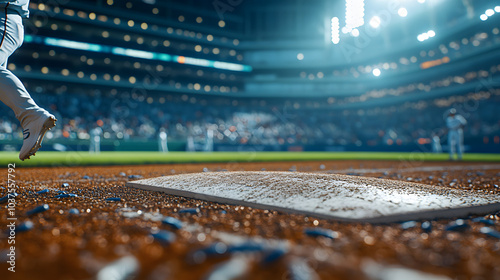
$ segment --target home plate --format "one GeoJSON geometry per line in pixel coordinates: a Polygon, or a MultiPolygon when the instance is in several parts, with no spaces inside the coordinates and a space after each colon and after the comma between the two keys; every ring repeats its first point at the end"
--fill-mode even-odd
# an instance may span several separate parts
{"type": "Polygon", "coordinates": [[[149,190],[160,191],[168,194],[221,203],[239,205],[306,215],[316,217],[355,222],[372,222],[379,223],[451,217],[466,217],[472,214],[486,214],[500,211],[500,196],[482,194],[444,187],[391,180],[342,175],[310,173],[283,172],[206,172],[205,173],[185,174],[160,177],[128,182],[126,186],[149,190]]]}

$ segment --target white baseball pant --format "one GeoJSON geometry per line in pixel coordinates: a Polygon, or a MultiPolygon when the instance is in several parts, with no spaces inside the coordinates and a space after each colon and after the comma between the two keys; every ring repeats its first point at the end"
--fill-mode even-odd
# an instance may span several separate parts
{"type": "Polygon", "coordinates": [[[22,127],[25,127],[31,120],[39,118],[42,115],[50,115],[47,111],[39,107],[30,96],[23,84],[12,72],[7,69],[7,62],[10,55],[22,45],[24,38],[24,28],[21,15],[0,11],[0,79],[0,100],[14,111],[16,117],[20,122],[22,127]]]}

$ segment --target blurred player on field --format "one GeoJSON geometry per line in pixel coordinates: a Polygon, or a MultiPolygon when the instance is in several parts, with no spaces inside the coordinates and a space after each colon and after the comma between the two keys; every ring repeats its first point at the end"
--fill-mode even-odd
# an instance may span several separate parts
{"type": "Polygon", "coordinates": [[[55,126],[56,118],[51,114],[36,104],[27,91],[22,83],[12,72],[7,69],[7,62],[10,55],[18,48],[22,45],[24,38],[24,28],[22,18],[29,18],[29,0],[18,0],[4,1],[0,0],[0,100],[13,110],[23,129],[23,135],[24,139],[19,158],[22,160],[28,159],[37,152],[41,146],[43,138],[46,132],[55,126]]]}
{"type": "Polygon", "coordinates": [[[168,152],[167,135],[165,128],[161,128],[159,133],[158,136],[158,145],[159,151],[164,153],[168,152]]]}
{"type": "Polygon", "coordinates": [[[442,153],[442,149],[440,141],[441,141],[439,136],[436,134],[435,133],[432,137],[432,149],[433,153],[442,153]]]}
{"type": "Polygon", "coordinates": [[[463,150],[463,128],[468,122],[460,115],[456,113],[456,109],[453,108],[449,110],[448,116],[446,120],[446,124],[448,129],[448,141],[450,160],[454,160],[455,148],[457,148],[457,152],[458,160],[462,160],[463,150]]]}

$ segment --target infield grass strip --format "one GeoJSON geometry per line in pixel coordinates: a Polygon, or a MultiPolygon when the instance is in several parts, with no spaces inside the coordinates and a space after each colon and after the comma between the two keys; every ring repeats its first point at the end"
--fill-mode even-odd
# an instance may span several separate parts
{"type": "MultiPolygon", "coordinates": [[[[87,152],[38,152],[36,156],[29,160],[22,162],[18,159],[18,153],[12,152],[0,152],[0,165],[6,166],[10,163],[15,163],[20,167],[49,166],[77,166],[100,165],[124,165],[147,164],[188,163],[233,162],[261,162],[284,161],[361,160],[384,160],[407,161],[448,161],[448,154],[413,153],[369,152],[210,152],[171,152],[167,153],[151,152],[102,152],[98,154],[91,154],[87,152]]],[[[463,161],[490,162],[500,162],[500,154],[466,154],[463,161]]]]}

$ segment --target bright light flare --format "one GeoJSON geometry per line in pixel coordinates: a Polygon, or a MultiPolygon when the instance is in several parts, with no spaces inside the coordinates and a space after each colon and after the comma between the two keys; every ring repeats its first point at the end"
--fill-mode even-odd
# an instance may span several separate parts
{"type": "Polygon", "coordinates": [[[485,14],[489,17],[493,16],[495,13],[496,12],[492,9],[487,9],[485,12],[485,14]]]}
{"type": "Polygon", "coordinates": [[[373,16],[370,20],[369,22],[370,26],[374,28],[378,28],[380,26],[381,22],[381,21],[380,17],[376,16],[373,16]]]}
{"type": "Polygon", "coordinates": [[[486,21],[488,18],[489,17],[485,14],[481,14],[480,17],[480,18],[482,21],[486,21]]]}
{"type": "Polygon", "coordinates": [[[380,76],[381,74],[381,70],[377,68],[375,68],[374,70],[373,68],[372,74],[376,77],[380,76]]]}
{"type": "Polygon", "coordinates": [[[408,14],[408,12],[406,8],[403,7],[398,10],[398,15],[402,17],[406,17],[408,14]]]}

